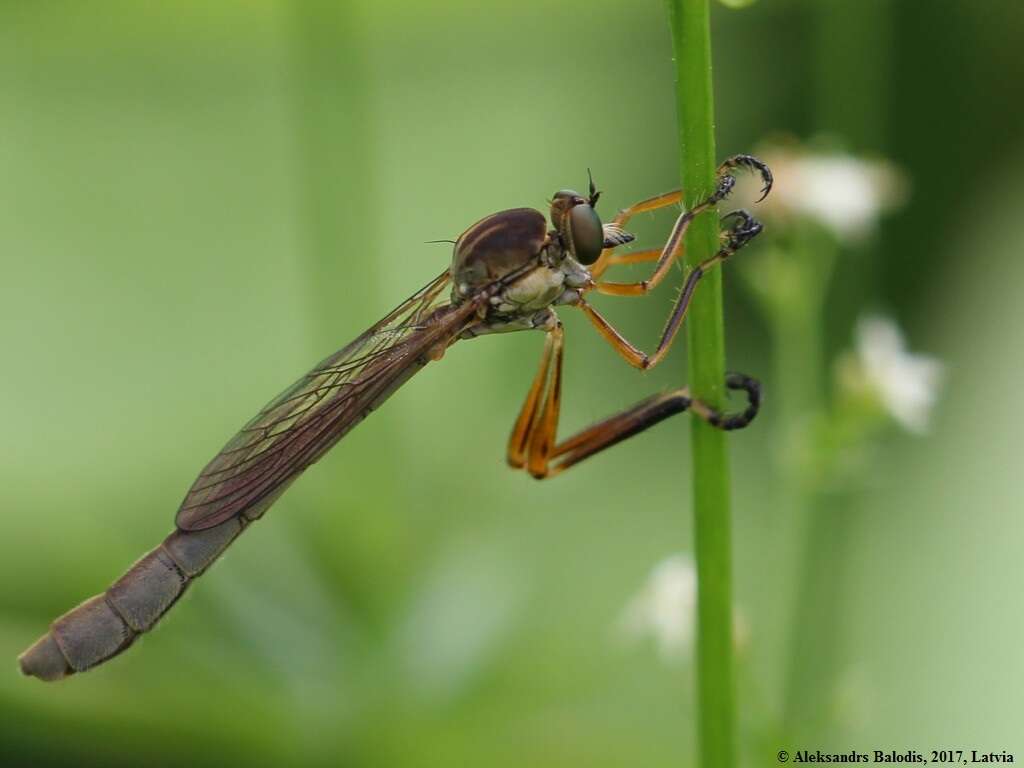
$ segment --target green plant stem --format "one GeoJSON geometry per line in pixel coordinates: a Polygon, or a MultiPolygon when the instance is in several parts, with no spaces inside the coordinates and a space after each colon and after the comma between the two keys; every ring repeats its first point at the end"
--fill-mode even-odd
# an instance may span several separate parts
{"type": "MultiPolygon", "coordinates": [[[[692,419],[692,440],[696,562],[698,575],[697,690],[699,764],[708,768],[725,768],[734,765],[734,694],[731,611],[731,533],[729,468],[724,434],[698,419],[692,419]]],[[[714,188],[716,164],[709,13],[708,0],[667,0],[676,65],[676,87],[682,179],[687,207],[691,207],[714,188]]],[[[691,307],[688,319],[689,368],[693,395],[720,409],[724,403],[724,341],[721,271],[715,269],[704,278],[691,307]]],[[[686,261],[691,267],[716,253],[720,239],[717,214],[710,212],[695,219],[686,236],[686,261]]]]}

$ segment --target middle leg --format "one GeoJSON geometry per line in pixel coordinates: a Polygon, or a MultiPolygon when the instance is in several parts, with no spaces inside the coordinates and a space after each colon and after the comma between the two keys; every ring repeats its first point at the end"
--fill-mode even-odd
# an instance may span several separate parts
{"type": "Polygon", "coordinates": [[[665,357],[685,317],[698,282],[713,267],[728,258],[761,232],[761,224],[744,211],[737,211],[727,215],[724,219],[735,218],[737,222],[723,232],[724,243],[716,254],[693,268],[686,280],[653,354],[648,355],[627,340],[595,309],[581,297],[574,305],[581,309],[597,330],[629,364],[642,369],[647,369],[656,365],[665,357]]]}

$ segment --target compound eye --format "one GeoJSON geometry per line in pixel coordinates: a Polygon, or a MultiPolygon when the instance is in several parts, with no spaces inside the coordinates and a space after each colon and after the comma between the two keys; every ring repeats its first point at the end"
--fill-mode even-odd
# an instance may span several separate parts
{"type": "Polygon", "coordinates": [[[566,212],[574,206],[586,201],[574,190],[564,189],[556,192],[551,202],[551,217],[552,223],[556,230],[561,231],[563,228],[563,223],[566,212]]]}
{"type": "Polygon", "coordinates": [[[604,234],[602,224],[596,210],[586,203],[576,205],[568,211],[566,232],[568,239],[569,248],[576,260],[582,264],[587,265],[593,264],[599,257],[604,245],[604,234]]]}

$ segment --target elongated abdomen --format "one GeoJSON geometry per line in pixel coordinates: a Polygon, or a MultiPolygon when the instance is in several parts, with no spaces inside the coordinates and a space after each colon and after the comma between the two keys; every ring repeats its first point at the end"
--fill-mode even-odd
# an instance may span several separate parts
{"type": "Polygon", "coordinates": [[[138,635],[151,629],[184,592],[191,582],[207,569],[244,528],[243,518],[234,518],[215,527],[196,532],[174,531],[156,548],[145,555],[103,594],[92,597],[54,621],[49,631],[18,658],[22,673],[48,681],[57,680],[74,673],[84,671],[107,660],[129,647],[138,635]]]}
{"type": "Polygon", "coordinates": [[[260,412],[210,463],[190,490],[176,518],[178,529],[142,558],[103,594],[93,597],[54,621],[49,631],[18,658],[23,673],[52,681],[100,664],[129,647],[138,635],[149,630],[178,600],[192,581],[205,571],[249,523],[261,517],[294,480],[430,360],[437,359],[474,318],[478,305],[471,300],[454,307],[439,298],[449,279],[447,270],[350,344],[322,362],[260,412]]]}

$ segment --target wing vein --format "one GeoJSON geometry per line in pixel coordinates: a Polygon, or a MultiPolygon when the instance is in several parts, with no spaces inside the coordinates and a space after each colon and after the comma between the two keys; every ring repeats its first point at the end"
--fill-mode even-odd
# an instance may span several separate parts
{"type": "Polygon", "coordinates": [[[443,273],[346,346],[326,358],[258,412],[204,468],[184,498],[176,519],[179,529],[200,530],[253,510],[263,511],[292,479],[324,455],[336,442],[408,378],[429,361],[433,349],[453,343],[477,309],[471,300],[456,306],[447,303],[443,294],[449,276],[443,273]]]}

